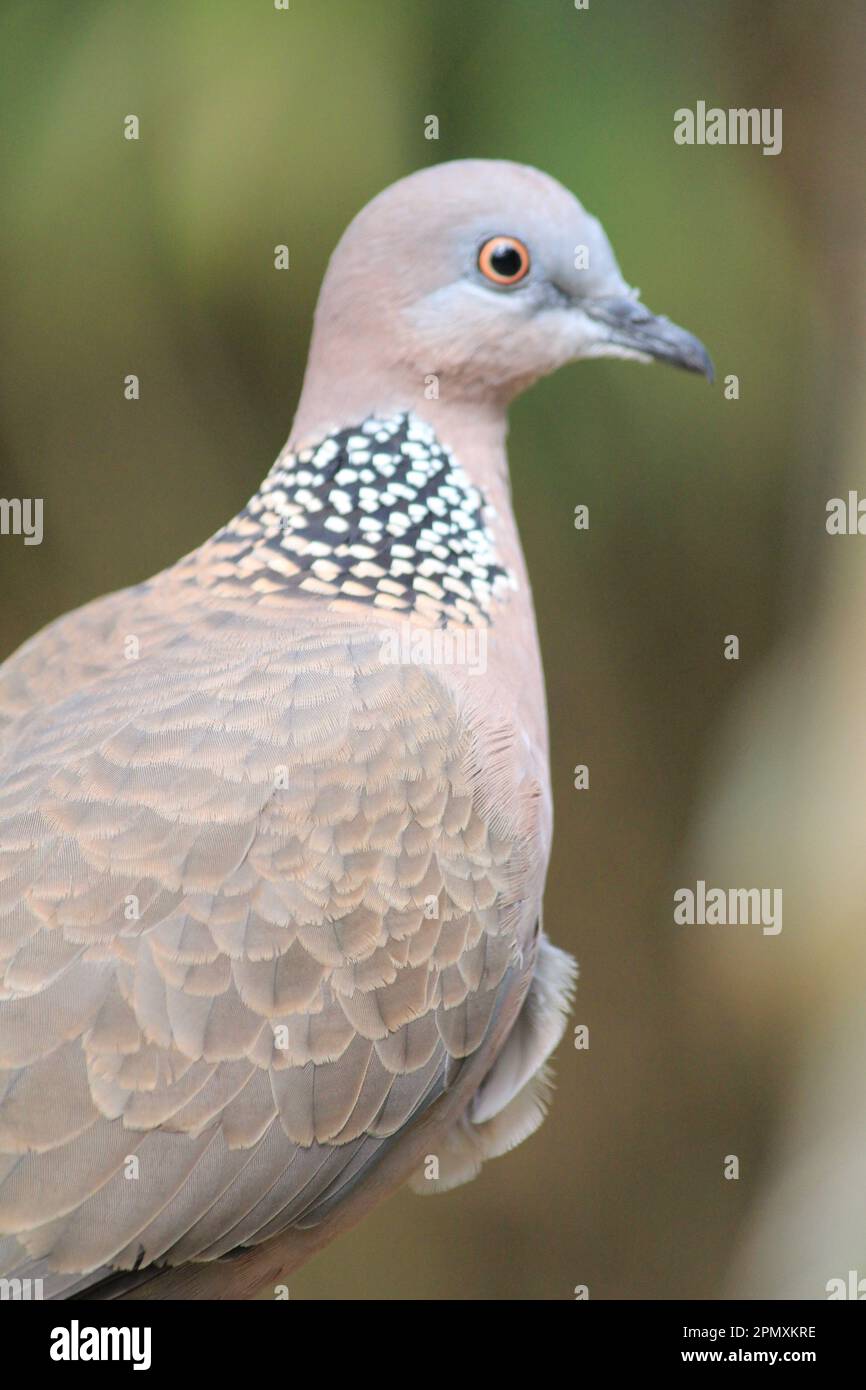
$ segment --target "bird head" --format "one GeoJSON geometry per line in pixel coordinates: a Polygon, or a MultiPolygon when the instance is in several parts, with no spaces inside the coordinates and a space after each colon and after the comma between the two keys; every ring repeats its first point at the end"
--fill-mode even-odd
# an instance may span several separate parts
{"type": "Polygon", "coordinates": [[[349,390],[358,377],[391,382],[395,399],[376,404],[399,406],[421,396],[424,383],[434,380],[444,396],[493,400],[505,404],[534,381],[575,360],[605,356],[670,363],[713,379],[709,354],[696,337],[647,309],[623,277],[602,226],[559,182],[535,169],[504,161],[462,160],[423,169],[387,188],[356,216],[334,252],[319,299],[311,358],[332,380],[337,373],[349,390]]]}

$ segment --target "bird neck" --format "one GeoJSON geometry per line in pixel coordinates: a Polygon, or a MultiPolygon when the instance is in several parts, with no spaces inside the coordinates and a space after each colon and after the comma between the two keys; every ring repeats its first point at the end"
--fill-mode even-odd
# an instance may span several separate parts
{"type": "MultiPolygon", "coordinates": [[[[396,613],[411,613],[438,625],[487,625],[518,583],[499,543],[500,515],[507,530],[511,521],[509,498],[502,494],[504,467],[503,430],[497,437],[503,468],[491,471],[491,458],[486,453],[483,468],[496,494],[495,504],[430,423],[410,410],[364,414],[347,427],[321,424],[305,429],[301,411],[288,445],[244,510],[214,540],[232,546],[236,571],[268,584],[339,603],[360,603],[396,613]]],[[[480,431],[462,436],[473,462],[494,446],[492,437],[480,431]]]]}

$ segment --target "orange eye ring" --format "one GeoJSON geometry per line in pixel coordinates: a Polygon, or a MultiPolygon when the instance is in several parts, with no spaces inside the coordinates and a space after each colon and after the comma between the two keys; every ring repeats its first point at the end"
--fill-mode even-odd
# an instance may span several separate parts
{"type": "Polygon", "coordinates": [[[491,238],[481,247],[478,257],[478,268],[485,277],[494,284],[501,287],[507,287],[518,283],[526,277],[530,268],[530,258],[528,249],[523,242],[514,237],[500,235],[491,238]]]}

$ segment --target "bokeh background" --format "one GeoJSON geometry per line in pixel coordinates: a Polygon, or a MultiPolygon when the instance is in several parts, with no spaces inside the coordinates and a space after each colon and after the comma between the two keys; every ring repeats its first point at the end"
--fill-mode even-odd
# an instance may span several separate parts
{"type": "Polygon", "coordinates": [[[589,1025],[590,1049],[560,1048],[554,1108],[540,1133],[458,1192],[422,1200],[402,1193],[292,1278],[293,1298],[570,1298],[579,1283],[595,1298],[825,1297],[826,1281],[866,1267],[866,1014],[865,853],[866,539],[825,534],[825,503],[864,479],[866,10],[858,0],[589,0],[474,0],[296,0],[282,13],[268,0],[80,0],[72,5],[5,0],[0,11],[0,303],[0,496],[45,498],[45,542],[38,548],[0,537],[0,658],[61,611],[153,573],[205,539],[248,498],[286,438],[299,390],[316,291],[330,251],[350,216],[382,187],[419,166],[461,156],[505,157],[540,165],[572,188],[606,225],[626,276],[653,306],[707,342],[721,377],[739,376],[739,400],[678,372],[614,362],[583,363],[538,386],[513,409],[510,448],[514,493],[536,596],[549,689],[557,830],[546,904],[546,928],[581,961],[575,1024],[589,1025]],[[675,927],[671,895],[700,877],[715,885],[784,889],[784,931],[772,938],[753,927],[675,927]],[[773,159],[754,147],[677,147],[673,111],[702,99],[709,105],[783,108],[783,152],[773,159]],[[133,112],[142,123],[139,142],[123,140],[123,118],[133,112]],[[291,271],[274,271],[275,244],[290,245],[291,271]],[[590,505],[590,531],[574,532],[574,505],[590,505]],[[574,764],[590,765],[590,790],[573,790],[574,764]],[[727,633],[741,638],[739,662],[722,659],[727,633]],[[141,377],[141,400],[124,400],[126,374],[141,377]],[[725,1156],[739,1156],[740,1179],[724,1179],[725,1156]],[[439,117],[439,141],[424,139],[427,115],[439,117]]]}

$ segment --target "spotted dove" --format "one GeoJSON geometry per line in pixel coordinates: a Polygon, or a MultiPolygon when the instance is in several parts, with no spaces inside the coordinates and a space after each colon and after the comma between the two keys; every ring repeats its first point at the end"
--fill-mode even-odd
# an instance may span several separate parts
{"type": "Polygon", "coordinates": [[[289,442],[253,499],[219,533],[165,572],[59,619],[26,643],[0,670],[0,1275],[43,1280],[44,1296],[243,1298],[266,1290],[407,1178],[422,1192],[457,1185],[535,1130],[545,1109],[548,1058],[563,1031],[575,966],[541,931],[541,899],[552,833],[545,700],[530,591],[510,503],[504,444],[508,401],[535,379],[574,359],[602,355],[665,360],[710,374],[707,353],[692,336],[648,312],[623,280],[601,227],[560,184],[530,167],[469,160],[422,170],[386,190],[356,216],[333,255],[321,293],[303,392],[289,442]]]}

